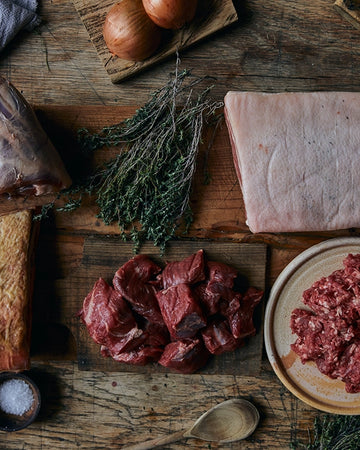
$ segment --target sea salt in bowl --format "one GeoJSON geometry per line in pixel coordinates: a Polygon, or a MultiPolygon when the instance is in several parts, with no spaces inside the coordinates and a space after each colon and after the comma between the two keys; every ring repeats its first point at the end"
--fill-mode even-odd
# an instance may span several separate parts
{"type": "Polygon", "coordinates": [[[4,431],[18,431],[28,426],[34,421],[38,414],[40,409],[41,401],[39,389],[31,379],[25,375],[20,373],[15,373],[5,372],[0,374],[0,429],[4,431]]]}

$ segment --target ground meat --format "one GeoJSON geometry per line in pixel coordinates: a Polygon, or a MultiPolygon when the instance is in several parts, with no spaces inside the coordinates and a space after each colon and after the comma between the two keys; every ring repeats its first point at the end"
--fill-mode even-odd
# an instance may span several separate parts
{"type": "Polygon", "coordinates": [[[300,356],[302,363],[309,361],[315,361],[319,370],[325,375],[342,380],[345,384],[346,391],[351,393],[360,392],[360,254],[356,255],[349,254],[343,262],[344,268],[335,271],[331,274],[317,281],[303,293],[303,302],[311,310],[306,310],[298,308],[293,311],[291,316],[290,325],[293,333],[297,334],[297,339],[291,346],[292,350],[300,356]]]}

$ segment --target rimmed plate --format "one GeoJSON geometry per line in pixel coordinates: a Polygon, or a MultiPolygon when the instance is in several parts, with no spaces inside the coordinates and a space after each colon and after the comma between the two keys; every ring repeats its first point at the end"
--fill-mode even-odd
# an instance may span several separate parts
{"type": "Polygon", "coordinates": [[[311,286],[315,281],[324,276],[330,275],[334,271],[343,267],[342,261],[350,253],[360,253],[360,238],[338,238],[325,241],[308,249],[296,257],[281,273],[274,284],[266,307],[264,329],[265,345],[268,357],[274,371],[285,386],[298,398],[313,407],[326,412],[338,414],[360,414],[360,393],[350,394],[345,391],[345,384],[338,380],[333,380],[322,374],[312,362],[302,364],[299,357],[291,350],[290,346],[296,339],[296,335],[292,334],[290,326],[290,319],[292,311],[297,307],[306,308],[301,299],[303,291],[311,286]]]}

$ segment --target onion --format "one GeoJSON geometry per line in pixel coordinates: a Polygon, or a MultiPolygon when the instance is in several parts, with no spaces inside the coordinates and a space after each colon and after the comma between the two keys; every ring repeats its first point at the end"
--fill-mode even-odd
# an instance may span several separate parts
{"type": "Polygon", "coordinates": [[[170,29],[178,29],[182,27],[193,19],[195,15],[197,6],[197,0],[142,0],[145,11],[154,23],[163,28],[170,29]]]}
{"type": "Polygon", "coordinates": [[[153,54],[160,44],[161,38],[161,29],[149,18],[144,9],[142,4],[142,0],[122,0],[114,5],[107,14],[104,25],[103,32],[103,36],[106,44],[110,52],[125,60],[137,61],[141,61],[153,54]]]}

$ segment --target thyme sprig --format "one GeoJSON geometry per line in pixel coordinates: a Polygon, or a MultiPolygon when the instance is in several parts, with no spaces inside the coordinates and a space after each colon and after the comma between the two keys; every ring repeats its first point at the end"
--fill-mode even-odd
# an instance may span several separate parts
{"type": "MultiPolygon", "coordinates": [[[[205,121],[218,117],[216,113],[223,103],[208,99],[212,84],[200,89],[201,83],[213,81],[210,77],[194,78],[188,70],[178,71],[178,59],[175,73],[166,85],[151,94],[149,101],[130,118],[120,123],[104,128],[98,133],[91,134],[87,129],[79,129],[78,140],[83,151],[88,154],[102,147],[119,147],[118,155],[75,184],[62,194],[68,196],[68,200],[64,206],[57,210],[68,211],[78,208],[81,204],[85,194],[94,195],[99,208],[99,217],[107,224],[117,222],[124,237],[128,230],[136,252],[144,240],[151,240],[163,250],[168,240],[173,237],[182,220],[189,226],[192,216],[189,200],[199,146],[205,121]]],[[[47,213],[48,204],[43,210],[43,214],[47,213]]]]}
{"type": "Polygon", "coordinates": [[[314,438],[312,443],[308,446],[308,450],[356,450],[360,448],[360,416],[340,415],[327,415],[329,414],[316,417],[314,423],[314,438]]]}
{"type": "Polygon", "coordinates": [[[290,443],[290,448],[294,449],[317,450],[358,450],[360,447],[360,416],[354,415],[321,414],[315,417],[313,424],[313,429],[308,430],[308,442],[304,443],[297,440],[290,443]]]}

